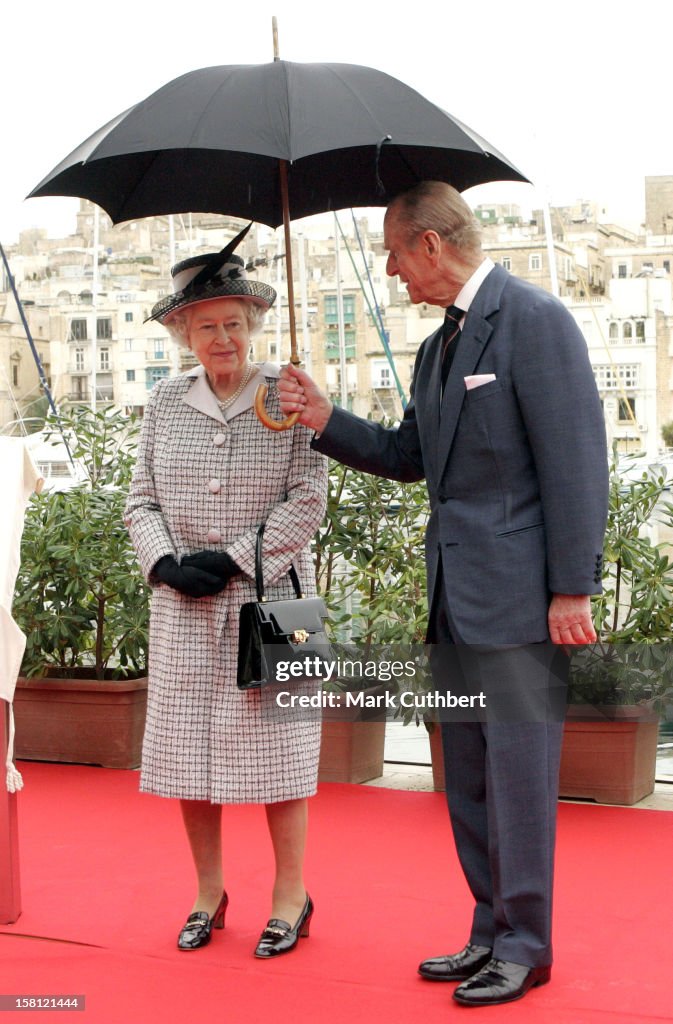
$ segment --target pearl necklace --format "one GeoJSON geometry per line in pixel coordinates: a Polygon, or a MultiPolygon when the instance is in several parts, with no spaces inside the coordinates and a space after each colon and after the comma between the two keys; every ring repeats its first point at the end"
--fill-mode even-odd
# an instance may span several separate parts
{"type": "Polygon", "coordinates": [[[247,370],[233,394],[224,399],[217,399],[219,407],[223,411],[231,407],[241,394],[253,375],[256,371],[256,367],[250,363],[247,370]]]}

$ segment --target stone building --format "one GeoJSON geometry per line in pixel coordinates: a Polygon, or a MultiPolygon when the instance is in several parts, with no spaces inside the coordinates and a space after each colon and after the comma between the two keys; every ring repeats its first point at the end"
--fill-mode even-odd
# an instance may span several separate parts
{"type": "Polygon", "coordinates": [[[662,176],[649,176],[645,178],[645,223],[646,231],[654,235],[673,235],[673,175],[666,175],[662,176]]]}
{"type": "MultiPolygon", "coordinates": [[[[42,350],[57,402],[90,402],[94,365],[97,400],[141,415],[154,382],[194,364],[189,352],[175,345],[161,325],[145,322],[155,300],[171,291],[170,267],[184,257],[220,249],[242,226],[240,221],[214,215],[151,218],[114,227],[88,202],[82,200],[73,235],[65,239],[47,239],[42,231],[24,232],[10,253],[13,273],[42,350]],[[94,237],[98,238],[98,260],[94,268],[94,237]]],[[[551,239],[547,240],[541,210],[525,220],[516,207],[479,207],[476,212],[483,226],[485,251],[514,274],[551,290],[549,255],[552,251],[561,297],[575,317],[586,338],[604,406],[609,433],[621,448],[641,448],[654,455],[661,446],[660,426],[673,418],[671,270],[673,235],[653,233],[661,227],[668,179],[647,179],[649,210],[654,210],[653,194],[661,197],[646,234],[640,236],[602,220],[600,207],[586,201],[550,211],[551,239]]],[[[365,416],[399,418],[408,392],[418,344],[442,322],[442,309],[410,303],[405,287],[386,275],[382,233],[360,218],[356,232],[347,214],[341,214],[338,228],[330,218],[293,224],[292,257],[298,349],[301,361],[333,398],[365,416]],[[338,238],[340,290],[337,286],[335,234],[338,238]]],[[[280,295],[260,334],[253,339],[254,359],[284,362],[289,358],[289,316],[283,234],[256,224],[239,249],[252,275],[273,285],[280,295]]],[[[6,290],[0,293],[0,412],[3,424],[15,417],[12,411],[40,394],[16,308],[10,311],[6,290]]]]}

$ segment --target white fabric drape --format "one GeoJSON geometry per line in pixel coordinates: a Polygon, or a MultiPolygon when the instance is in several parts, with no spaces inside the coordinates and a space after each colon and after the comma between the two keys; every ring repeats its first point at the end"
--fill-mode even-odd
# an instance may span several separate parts
{"type": "Polygon", "coordinates": [[[2,489],[0,504],[0,698],[10,703],[9,724],[9,740],[6,763],[8,791],[13,792],[22,787],[22,779],[13,762],[14,721],[11,705],[26,641],[25,636],[14,621],[11,614],[13,594],[20,563],[20,546],[26,507],[31,494],[41,489],[42,483],[29,451],[22,438],[0,437],[0,482],[2,489]]]}

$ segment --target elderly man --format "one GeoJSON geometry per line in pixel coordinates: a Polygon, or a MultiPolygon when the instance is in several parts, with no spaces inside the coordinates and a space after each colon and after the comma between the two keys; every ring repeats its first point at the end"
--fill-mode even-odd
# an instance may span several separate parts
{"type": "Polygon", "coordinates": [[[388,274],[405,282],[411,301],[446,307],[445,324],[421,344],[415,363],[409,404],[399,427],[390,430],[334,407],[304,372],[288,366],[281,387],[283,412],[301,411],[300,421],[316,431],[315,448],[351,466],[402,481],[426,478],[431,506],[426,542],[428,594],[432,596],[428,637],[445,656],[431,658],[436,686],[446,688],[460,672],[463,686],[485,688],[500,708],[482,721],[447,721],[442,724],[448,803],[458,855],[475,902],[469,941],[460,952],[423,961],[418,971],[428,980],[461,982],[452,994],[460,1004],[474,1006],[512,1001],[549,980],[552,960],[551,912],[556,811],[563,716],[539,713],[546,696],[565,686],[566,647],[595,640],[589,595],[600,591],[607,502],[607,456],[603,418],[584,339],[566,309],[548,293],[515,278],[482,254],[479,225],[459,193],[442,182],[424,182],[393,200],[386,213],[384,231],[388,274]]]}

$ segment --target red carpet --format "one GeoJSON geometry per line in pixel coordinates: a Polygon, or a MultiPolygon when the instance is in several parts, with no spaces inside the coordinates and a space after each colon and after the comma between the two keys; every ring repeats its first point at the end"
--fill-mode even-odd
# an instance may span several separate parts
{"type": "MultiPolygon", "coordinates": [[[[509,1006],[467,1011],[450,1001],[452,986],[424,983],[414,975],[418,961],[464,944],[471,906],[456,860],[442,796],[357,786],[324,785],[312,804],[307,876],[316,907],[311,936],[292,954],[266,964],[250,956],[267,916],[272,860],[262,807],[225,807],[224,841],[230,902],[225,932],[216,932],[209,948],[193,953],[177,952],[174,940],[192,901],[192,869],[176,803],[137,794],[137,773],[24,762],[25,789],[19,796],[23,913],[15,924],[0,929],[0,994],[85,994],[86,1013],[59,1011],[58,1019],[103,1024],[176,1022],[206,1019],[242,1024],[282,1018],[300,1024],[445,1022],[448,1017],[544,1024],[637,1024],[673,1019],[667,964],[671,964],[670,917],[670,866],[673,847],[673,813],[563,804],[560,809],[556,903],[556,961],[552,983],[509,1006]]],[[[0,1022],[27,1018],[10,1011],[0,1022]]]]}

